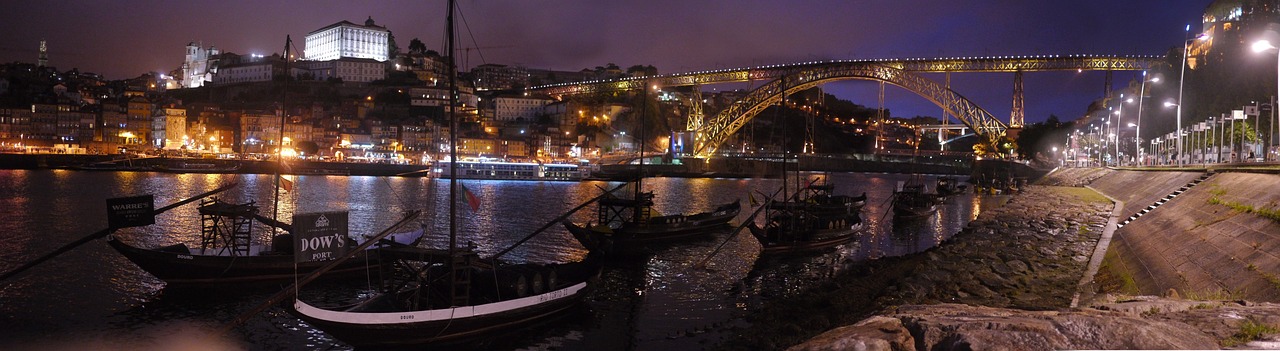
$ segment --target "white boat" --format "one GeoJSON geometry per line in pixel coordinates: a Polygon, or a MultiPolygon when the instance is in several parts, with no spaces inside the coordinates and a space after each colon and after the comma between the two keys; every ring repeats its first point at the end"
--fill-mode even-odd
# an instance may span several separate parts
{"type": "MultiPolygon", "coordinates": [[[[515,162],[508,162],[495,159],[481,158],[465,159],[457,162],[457,179],[531,180],[578,181],[589,176],[589,169],[575,164],[547,163],[515,162]]],[[[451,161],[436,162],[432,170],[433,175],[442,179],[448,179],[450,175],[449,168],[451,161]]]]}

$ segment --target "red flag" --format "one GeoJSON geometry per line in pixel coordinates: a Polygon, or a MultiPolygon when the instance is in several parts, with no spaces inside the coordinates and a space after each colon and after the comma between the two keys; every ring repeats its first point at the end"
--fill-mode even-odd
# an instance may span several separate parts
{"type": "Polygon", "coordinates": [[[279,176],[279,180],[278,184],[280,188],[287,192],[291,192],[293,188],[293,181],[290,180],[283,176],[279,176]]]}
{"type": "Polygon", "coordinates": [[[469,206],[473,212],[478,211],[480,204],[479,200],[469,189],[464,186],[466,185],[461,185],[465,198],[469,206]]]}

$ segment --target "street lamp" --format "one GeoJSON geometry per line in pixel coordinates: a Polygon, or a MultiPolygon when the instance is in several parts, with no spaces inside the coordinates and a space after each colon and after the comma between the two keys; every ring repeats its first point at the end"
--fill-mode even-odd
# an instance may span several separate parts
{"type": "MultiPolygon", "coordinates": [[[[1140,131],[1141,120],[1143,108],[1143,99],[1145,95],[1145,86],[1148,81],[1155,83],[1159,83],[1159,77],[1154,77],[1150,79],[1146,79],[1147,71],[1142,71],[1143,78],[1140,90],[1138,105],[1137,123],[1135,129],[1135,148],[1136,160],[1140,160],[1143,156],[1142,154],[1140,131]]],[[[1135,161],[1136,164],[1139,161],[1135,161]]]]}
{"type": "MultiPolygon", "coordinates": [[[[1179,80],[1179,90],[1176,115],[1176,128],[1179,132],[1182,128],[1181,124],[1182,120],[1181,116],[1183,99],[1183,89],[1185,78],[1186,65],[1189,52],[1189,42],[1196,40],[1204,40],[1209,38],[1209,35],[1201,34],[1195,38],[1184,40],[1184,49],[1182,65],[1179,80]]],[[[1179,136],[1177,139],[1177,165],[1181,166],[1183,162],[1182,158],[1183,148],[1182,138],[1179,136]]],[[[1187,24],[1185,31],[1189,33],[1191,25],[1187,24]]]]}
{"type": "MultiPolygon", "coordinates": [[[[1277,55],[1277,96],[1280,96],[1280,49],[1275,46],[1269,41],[1265,39],[1256,41],[1252,45],[1252,51],[1259,53],[1269,50],[1276,49],[1277,55]]],[[[1273,103],[1272,109],[1274,115],[1277,107],[1273,103]]],[[[1265,154],[1270,154],[1269,150],[1265,150],[1265,154]]]]}

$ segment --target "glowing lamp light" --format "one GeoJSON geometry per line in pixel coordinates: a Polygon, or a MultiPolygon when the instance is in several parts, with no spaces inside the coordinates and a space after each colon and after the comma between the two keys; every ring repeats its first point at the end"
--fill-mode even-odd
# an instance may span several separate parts
{"type": "Polygon", "coordinates": [[[1263,40],[1259,40],[1255,42],[1251,45],[1251,49],[1255,52],[1259,52],[1258,53],[1277,48],[1267,40],[1263,40]]]}

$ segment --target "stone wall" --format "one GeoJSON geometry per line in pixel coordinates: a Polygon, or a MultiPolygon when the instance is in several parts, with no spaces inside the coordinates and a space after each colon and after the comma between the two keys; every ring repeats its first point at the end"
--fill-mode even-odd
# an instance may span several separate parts
{"type": "MultiPolygon", "coordinates": [[[[1119,229],[1111,246],[1115,260],[1108,260],[1123,271],[1119,279],[1131,281],[1142,294],[1162,294],[1172,289],[1179,291],[1182,296],[1227,296],[1257,301],[1280,302],[1280,222],[1257,213],[1261,210],[1275,211],[1280,204],[1280,175],[1244,173],[1219,173],[1146,215],[1119,229]]],[[[1197,177],[1199,173],[1142,172],[1116,172],[1095,182],[1097,189],[1115,198],[1149,199],[1197,177]]],[[[1139,209],[1151,203],[1136,199],[1130,206],[1139,209]]]]}

